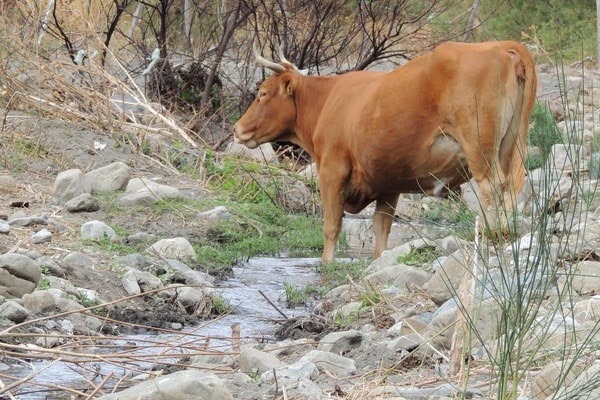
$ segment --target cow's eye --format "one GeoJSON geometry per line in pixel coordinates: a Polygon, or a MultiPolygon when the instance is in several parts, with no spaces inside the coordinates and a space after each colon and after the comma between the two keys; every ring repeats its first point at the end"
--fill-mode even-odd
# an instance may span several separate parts
{"type": "Polygon", "coordinates": [[[259,91],[258,96],[258,98],[259,100],[263,98],[267,95],[267,92],[263,91],[259,91]]]}

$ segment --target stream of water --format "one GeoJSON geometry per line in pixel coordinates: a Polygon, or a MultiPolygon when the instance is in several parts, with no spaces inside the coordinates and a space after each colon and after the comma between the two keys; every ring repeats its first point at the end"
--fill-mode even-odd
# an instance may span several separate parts
{"type": "MultiPolygon", "coordinates": [[[[50,390],[40,385],[47,384],[73,388],[86,388],[85,376],[92,380],[95,373],[99,373],[94,382],[110,372],[117,379],[133,369],[143,370],[151,367],[152,359],[156,359],[158,353],[163,357],[171,356],[174,363],[188,349],[198,346],[206,346],[210,349],[227,351],[231,342],[231,326],[239,323],[242,342],[264,338],[271,338],[276,328],[275,321],[283,318],[275,308],[267,302],[262,293],[289,317],[307,314],[305,309],[287,309],[283,283],[288,282],[297,287],[303,287],[309,284],[318,284],[319,277],[314,268],[320,263],[320,259],[312,258],[277,258],[259,257],[234,268],[233,277],[221,283],[217,289],[222,298],[228,301],[235,311],[215,321],[208,322],[199,326],[186,328],[183,334],[129,335],[112,342],[110,348],[111,354],[121,350],[125,354],[135,356],[136,360],[133,364],[130,357],[126,361],[100,362],[95,361],[76,366],[70,363],[43,361],[35,361],[28,363],[11,363],[8,368],[0,373],[20,379],[34,374],[34,378],[11,391],[18,400],[69,399],[71,395],[50,390]],[[127,365],[119,364],[128,361],[127,365]]],[[[108,351],[99,346],[85,348],[86,353],[93,352],[97,354],[108,351]]],[[[10,381],[3,379],[3,384],[8,385],[10,381]]]]}

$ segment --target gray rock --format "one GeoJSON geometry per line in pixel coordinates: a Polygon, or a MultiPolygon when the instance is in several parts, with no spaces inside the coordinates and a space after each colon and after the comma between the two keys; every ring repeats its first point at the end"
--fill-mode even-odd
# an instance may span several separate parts
{"type": "Polygon", "coordinates": [[[313,350],[316,348],[317,344],[313,339],[304,338],[295,340],[288,339],[278,342],[270,343],[266,344],[264,349],[270,353],[275,355],[279,358],[280,357],[284,357],[292,355],[304,354],[311,350],[313,350]]]}
{"type": "Polygon", "coordinates": [[[239,362],[239,370],[251,376],[259,376],[265,372],[270,371],[274,368],[278,368],[283,366],[282,362],[277,357],[272,354],[264,352],[249,346],[243,346],[240,353],[239,362]]]}
{"type": "Polygon", "coordinates": [[[164,239],[160,240],[152,245],[147,251],[157,254],[161,257],[169,259],[175,259],[183,262],[188,261],[196,261],[197,257],[193,247],[188,240],[182,237],[176,237],[178,238],[164,239]]]}
{"type": "Polygon", "coordinates": [[[124,244],[133,245],[135,245],[143,243],[148,243],[156,240],[156,235],[144,232],[138,232],[128,236],[123,240],[124,244]]]}
{"type": "Polygon", "coordinates": [[[46,274],[62,278],[65,278],[65,273],[63,269],[52,257],[48,256],[43,256],[36,260],[42,271],[46,274]]]}
{"type": "Polygon", "coordinates": [[[219,206],[212,209],[198,214],[198,218],[214,221],[222,221],[227,220],[231,218],[231,214],[227,208],[223,206],[219,206]]]}
{"type": "Polygon", "coordinates": [[[569,280],[571,286],[577,293],[591,295],[600,294],[600,262],[596,261],[584,261],[577,264],[574,271],[571,272],[573,276],[569,279],[564,275],[559,278],[558,283],[559,287],[563,287],[568,284],[569,280]]]}
{"type": "Polygon", "coordinates": [[[465,250],[459,249],[446,259],[436,271],[429,281],[424,286],[430,298],[436,305],[440,306],[451,298],[456,294],[463,276],[467,271],[465,266],[467,262],[467,255],[465,250]]]}
{"type": "Polygon", "coordinates": [[[142,254],[138,253],[134,253],[132,254],[128,254],[121,257],[116,258],[114,262],[116,266],[117,265],[121,267],[125,267],[132,268],[136,269],[140,271],[144,271],[152,265],[152,260],[142,254]]]}
{"type": "Polygon", "coordinates": [[[420,346],[425,340],[422,336],[415,333],[412,333],[407,335],[399,337],[395,339],[388,343],[387,348],[391,351],[397,352],[406,351],[411,351],[420,346]]]}
{"type": "Polygon", "coordinates": [[[56,178],[54,186],[54,199],[56,205],[62,205],[67,201],[76,197],[84,193],[91,193],[91,187],[85,182],[82,171],[78,169],[71,169],[66,171],[59,173],[56,178]]]}
{"type": "Polygon", "coordinates": [[[106,238],[110,240],[116,240],[117,236],[114,230],[103,222],[96,220],[90,221],[82,225],[80,230],[82,239],[87,240],[97,240],[106,238]]]}
{"type": "Polygon", "coordinates": [[[48,312],[53,312],[56,308],[56,298],[50,290],[39,290],[32,293],[24,295],[22,299],[23,301],[23,306],[27,309],[35,313],[40,314],[48,312]]]}
{"type": "Polygon", "coordinates": [[[600,295],[596,295],[588,299],[581,300],[577,302],[574,306],[573,311],[574,317],[577,322],[582,323],[586,321],[596,321],[600,320],[600,295]]]}
{"type": "Polygon", "coordinates": [[[34,244],[39,244],[49,242],[52,240],[52,234],[49,230],[45,229],[42,229],[31,236],[30,241],[34,244]]]}
{"type": "Polygon", "coordinates": [[[265,143],[261,145],[254,149],[250,149],[243,145],[236,143],[232,141],[228,145],[225,151],[226,154],[230,154],[242,156],[251,159],[259,161],[276,161],[276,155],[271,144],[269,143],[265,143]]]}
{"type": "Polygon", "coordinates": [[[18,183],[14,177],[7,175],[0,175],[0,187],[5,188],[10,188],[14,187],[18,185],[18,183]]]}
{"type": "Polygon", "coordinates": [[[583,400],[595,400],[600,398],[600,385],[598,385],[600,374],[600,363],[596,362],[587,369],[579,373],[577,377],[574,381],[560,389],[552,396],[552,399],[561,400],[570,400],[575,398],[583,400]]]}
{"type": "Polygon", "coordinates": [[[132,268],[128,268],[123,277],[122,280],[125,291],[130,295],[134,295],[151,291],[164,287],[160,279],[149,272],[141,271],[132,268]]]}
{"type": "Polygon", "coordinates": [[[76,212],[92,212],[100,210],[100,206],[98,202],[90,193],[84,193],[71,199],[64,203],[64,208],[69,212],[75,213],[76,212]]]}
{"type": "Polygon", "coordinates": [[[420,238],[401,245],[389,250],[384,251],[380,257],[372,262],[366,270],[370,272],[374,272],[388,266],[398,265],[398,257],[409,254],[416,249],[427,247],[437,247],[436,241],[424,238],[420,238]]]}
{"type": "Polygon", "coordinates": [[[281,366],[275,369],[275,375],[272,370],[268,370],[261,375],[261,383],[271,383],[275,381],[275,376],[279,381],[280,379],[284,382],[284,386],[288,382],[296,382],[308,379],[314,379],[318,377],[319,371],[315,363],[307,359],[302,359],[292,364],[281,366]]]}
{"type": "Polygon", "coordinates": [[[307,166],[300,171],[299,170],[299,175],[300,175],[309,181],[314,180],[318,180],[318,174],[317,170],[316,163],[311,163],[311,164],[307,166]]]}
{"type": "Polygon", "coordinates": [[[328,334],[321,339],[318,345],[318,350],[327,351],[336,354],[345,354],[351,350],[359,348],[367,341],[367,336],[362,332],[355,330],[348,330],[350,331],[334,332],[328,334]]]}
{"type": "Polygon", "coordinates": [[[312,212],[320,206],[315,200],[315,195],[309,187],[302,181],[295,179],[289,179],[285,185],[285,190],[277,190],[275,194],[275,201],[278,206],[289,212],[312,212]]]}
{"type": "Polygon", "coordinates": [[[65,343],[64,337],[62,337],[62,332],[54,330],[43,336],[36,339],[35,344],[38,346],[45,348],[52,348],[56,347],[65,343]]]}
{"type": "Polygon", "coordinates": [[[211,311],[212,305],[212,296],[210,290],[204,290],[201,288],[182,286],[176,289],[176,300],[191,314],[197,314],[204,315],[211,311]]]}
{"type": "MultiPolygon", "coordinates": [[[[327,390],[323,391],[314,381],[308,380],[302,380],[298,382],[288,381],[283,380],[289,389],[285,389],[289,399],[317,400],[322,400],[330,396],[326,394],[327,390]]],[[[273,384],[270,389],[273,391],[279,386],[277,384],[273,384]]]]}
{"type": "MultiPolygon", "coordinates": [[[[79,313],[70,314],[67,318],[73,325],[73,331],[75,334],[88,335],[97,335],[100,331],[104,325],[103,321],[95,317],[86,315],[79,313]]],[[[71,300],[68,300],[78,305],[79,304],[71,300]]]]}
{"type": "Polygon", "coordinates": [[[21,217],[8,220],[8,224],[12,226],[25,227],[41,225],[47,225],[48,221],[44,218],[35,216],[30,216],[32,217],[21,217]]]}
{"type": "Polygon", "coordinates": [[[590,173],[590,177],[595,180],[600,179],[600,152],[595,152],[594,154],[593,152],[588,163],[588,168],[590,173]]]}
{"type": "Polygon", "coordinates": [[[73,252],[64,257],[63,261],[64,261],[65,265],[73,269],[78,268],[90,268],[94,266],[94,262],[91,258],[84,254],[80,252],[73,252]]]}
{"type": "Polygon", "coordinates": [[[125,191],[125,195],[118,199],[118,203],[125,206],[144,206],[153,204],[158,201],[164,199],[174,199],[183,197],[182,193],[177,189],[167,185],[160,184],[151,180],[143,178],[135,178],[130,180],[125,191]]]}
{"type": "Polygon", "coordinates": [[[460,249],[465,249],[470,243],[461,238],[451,235],[444,238],[440,242],[440,246],[445,252],[445,254],[451,254],[455,252],[460,249]]]}
{"type": "Polygon", "coordinates": [[[28,257],[18,254],[8,254],[0,255],[0,295],[9,298],[20,298],[24,295],[34,291],[41,277],[41,270],[37,263],[28,257]]]}
{"type": "Polygon", "coordinates": [[[196,286],[203,286],[209,288],[214,286],[215,278],[208,273],[192,270],[187,271],[177,271],[171,275],[171,281],[178,283],[183,283],[187,285],[196,286]]]}
{"type": "Polygon", "coordinates": [[[548,159],[548,163],[555,168],[561,170],[565,169],[576,168],[586,155],[586,151],[584,147],[580,145],[574,145],[556,144],[552,146],[551,153],[548,159]]]}
{"type": "Polygon", "coordinates": [[[534,376],[531,387],[531,395],[534,400],[545,400],[559,389],[559,387],[564,387],[569,385],[574,381],[577,376],[576,370],[581,369],[581,365],[573,369],[575,365],[573,360],[566,359],[568,360],[560,360],[552,361],[543,368],[541,372],[534,376]]]}
{"type": "Polygon", "coordinates": [[[467,388],[464,393],[455,385],[448,383],[436,387],[422,388],[414,387],[388,386],[381,386],[375,389],[371,394],[378,397],[383,394],[385,398],[391,398],[388,396],[397,396],[408,400],[427,399],[436,399],[465,398],[467,399],[483,397],[483,392],[478,389],[473,389],[467,388]]]}
{"type": "Polygon", "coordinates": [[[319,370],[329,372],[339,377],[346,377],[355,373],[356,373],[356,366],[354,360],[343,356],[326,351],[316,350],[312,350],[300,359],[299,363],[308,361],[315,364],[319,370]]]}
{"type": "Polygon", "coordinates": [[[361,301],[354,301],[349,303],[344,304],[336,309],[333,313],[334,317],[339,317],[346,318],[354,315],[358,315],[364,306],[361,301]]]}
{"type": "Polygon", "coordinates": [[[98,400],[154,400],[158,399],[181,400],[233,400],[233,396],[220,378],[211,373],[194,370],[184,370],[152,379],[120,392],[98,397],[98,400]]]}
{"type": "Polygon", "coordinates": [[[122,190],[127,186],[132,174],[132,169],[127,165],[121,162],[115,162],[109,165],[90,171],[84,175],[84,181],[91,187],[92,193],[122,190]]]}
{"type": "Polygon", "coordinates": [[[0,220],[0,234],[6,234],[10,233],[10,224],[7,222],[3,220],[0,220]]]}
{"type": "MultiPolygon", "coordinates": [[[[476,303],[473,309],[470,323],[473,324],[478,333],[472,337],[472,347],[484,344],[480,341],[486,342],[497,338],[498,330],[498,324],[501,319],[500,316],[501,311],[500,307],[494,298],[490,298],[476,303]]],[[[455,300],[453,298],[437,310],[433,319],[427,327],[424,336],[429,339],[434,346],[441,346],[449,349],[451,344],[459,311],[455,300]]]]}
{"type": "Polygon", "coordinates": [[[47,276],[46,278],[48,282],[50,288],[59,289],[72,296],[78,297],[80,293],[78,289],[69,281],[65,279],[57,277],[51,276],[47,276]]]}
{"type": "Polygon", "coordinates": [[[24,307],[18,303],[13,301],[8,300],[0,305],[0,316],[16,323],[21,323],[29,318],[29,311],[24,307]]]}
{"type": "Polygon", "coordinates": [[[393,265],[382,269],[365,277],[365,287],[370,287],[379,290],[383,290],[392,286],[396,288],[402,293],[410,291],[413,288],[421,288],[430,278],[430,274],[418,268],[404,265],[393,265]]]}
{"type": "Polygon", "coordinates": [[[142,271],[149,267],[152,263],[150,259],[143,255],[138,253],[132,253],[134,254],[129,254],[115,259],[114,263],[119,266],[132,268],[137,270],[142,271]]]}

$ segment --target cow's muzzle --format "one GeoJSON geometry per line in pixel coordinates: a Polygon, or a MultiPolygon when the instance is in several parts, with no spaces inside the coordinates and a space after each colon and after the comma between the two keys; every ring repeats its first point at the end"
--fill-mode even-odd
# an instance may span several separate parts
{"type": "Polygon", "coordinates": [[[240,144],[244,145],[251,149],[258,147],[258,142],[254,138],[254,132],[243,132],[238,123],[236,123],[233,128],[234,134],[234,142],[240,144]]]}

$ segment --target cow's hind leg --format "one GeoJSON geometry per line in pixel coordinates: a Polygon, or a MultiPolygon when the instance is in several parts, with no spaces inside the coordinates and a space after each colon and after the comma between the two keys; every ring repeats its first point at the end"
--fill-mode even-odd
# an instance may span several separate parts
{"type": "Polygon", "coordinates": [[[478,186],[479,192],[480,215],[488,233],[494,236],[506,234],[507,229],[507,221],[508,211],[506,207],[511,205],[505,203],[505,194],[507,190],[507,177],[501,168],[497,153],[494,151],[495,147],[493,142],[488,144],[476,143],[465,147],[465,155],[466,155],[469,169],[478,186]]]}
{"type": "Polygon", "coordinates": [[[380,257],[381,253],[387,249],[387,243],[399,196],[398,194],[392,194],[394,195],[385,196],[378,198],[376,204],[376,209],[373,218],[373,230],[375,237],[375,247],[373,257],[375,259],[380,257]]]}

